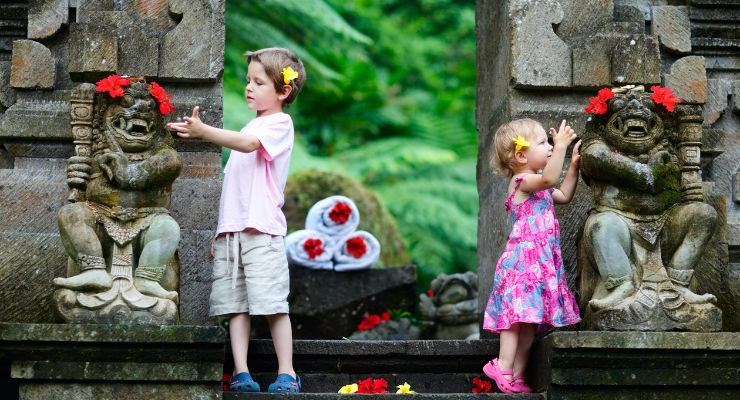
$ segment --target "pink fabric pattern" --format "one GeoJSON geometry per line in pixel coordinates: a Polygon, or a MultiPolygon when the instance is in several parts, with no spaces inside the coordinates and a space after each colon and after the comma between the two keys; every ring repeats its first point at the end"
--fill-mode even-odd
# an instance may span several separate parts
{"type": "Polygon", "coordinates": [[[492,291],[485,310],[483,328],[493,332],[509,329],[511,325],[518,322],[539,324],[538,332],[543,332],[553,328],[576,324],[581,320],[578,306],[574,296],[567,283],[561,255],[559,223],[555,216],[551,189],[534,192],[523,203],[513,204],[513,195],[519,187],[523,178],[519,176],[516,180],[515,189],[506,201],[505,205],[512,218],[512,229],[505,249],[497,264],[492,291]]]}

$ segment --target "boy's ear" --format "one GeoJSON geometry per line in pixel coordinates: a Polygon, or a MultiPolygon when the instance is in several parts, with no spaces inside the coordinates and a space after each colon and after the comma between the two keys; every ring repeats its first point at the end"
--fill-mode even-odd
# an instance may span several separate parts
{"type": "Polygon", "coordinates": [[[292,91],[292,86],[290,85],[283,85],[283,89],[282,93],[279,93],[278,96],[279,100],[283,101],[289,96],[292,91]]]}

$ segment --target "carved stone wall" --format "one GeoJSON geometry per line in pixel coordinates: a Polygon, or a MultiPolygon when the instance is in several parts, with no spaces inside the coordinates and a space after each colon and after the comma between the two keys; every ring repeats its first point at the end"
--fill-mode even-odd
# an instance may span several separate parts
{"type": "MultiPolygon", "coordinates": [[[[587,116],[582,109],[600,87],[632,84],[658,84],[672,88],[683,102],[704,105],[702,173],[709,202],[717,209],[720,220],[702,265],[698,266],[693,284],[701,293],[710,292],[718,296],[718,305],[723,311],[723,330],[740,331],[740,166],[740,101],[737,94],[740,89],[740,40],[737,29],[738,2],[731,0],[510,0],[495,1],[477,0],[477,56],[478,82],[476,117],[479,134],[478,183],[480,206],[478,241],[479,311],[483,310],[491,287],[496,263],[505,244],[510,227],[503,205],[506,197],[507,179],[493,174],[489,166],[495,129],[501,124],[516,117],[530,116],[548,126],[558,126],[561,119],[567,119],[577,132],[583,132],[587,116]]],[[[577,236],[591,206],[590,189],[581,180],[574,200],[567,206],[558,206],[563,254],[571,286],[575,289],[577,236]]]]}
{"type": "MultiPolygon", "coordinates": [[[[74,151],[70,127],[69,98],[71,89],[80,82],[94,82],[112,73],[144,76],[161,84],[173,95],[172,103],[177,108],[168,118],[189,114],[194,105],[201,105],[203,119],[209,124],[222,126],[222,84],[225,0],[32,0],[3,2],[0,6],[0,321],[44,323],[55,321],[52,304],[53,278],[66,275],[66,255],[60,241],[56,219],[57,211],[67,201],[66,160],[74,151]]],[[[216,223],[220,183],[220,149],[208,143],[176,140],[176,147],[184,162],[183,174],[174,182],[171,214],[181,226],[180,259],[180,322],[186,324],[206,323],[210,273],[208,245],[216,223]]]]}

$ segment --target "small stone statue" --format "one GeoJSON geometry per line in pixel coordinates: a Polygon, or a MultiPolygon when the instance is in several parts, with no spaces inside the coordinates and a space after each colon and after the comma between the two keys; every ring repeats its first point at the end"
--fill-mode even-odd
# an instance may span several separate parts
{"type": "Polygon", "coordinates": [[[477,305],[478,281],[477,274],[471,271],[449,275],[441,274],[432,281],[428,293],[420,295],[420,311],[422,320],[435,325],[434,339],[471,339],[479,337],[477,305]]]}
{"type": "Polygon", "coordinates": [[[669,89],[654,86],[650,94],[639,86],[613,89],[611,93],[600,91],[601,105],[592,103],[591,110],[598,110],[586,125],[581,152],[583,177],[593,191],[593,208],[584,226],[579,248],[579,258],[581,306],[585,311],[584,321],[588,328],[602,330],[669,330],[714,331],[721,329],[721,312],[713,303],[717,299],[711,294],[696,294],[689,287],[693,273],[713,232],[717,218],[715,209],[704,202],[699,162],[702,129],[701,107],[693,105],[675,105],[669,89]]]}
{"type": "MultiPolygon", "coordinates": [[[[176,321],[178,292],[163,287],[163,277],[172,261],[180,239],[180,226],[169,214],[171,185],[181,171],[182,161],[172,146],[172,138],[164,128],[163,114],[173,110],[166,92],[156,83],[147,84],[142,80],[114,75],[94,84],[81,84],[72,93],[70,106],[75,153],[68,161],[68,184],[71,188],[70,203],[59,209],[58,222],[62,242],[68,255],[68,278],[54,278],[54,284],[60,288],[55,293],[58,313],[68,322],[96,322],[172,324],[176,321]]],[[[177,285],[177,277],[171,278],[173,271],[169,271],[170,280],[164,284],[174,290],[177,285]]]]}

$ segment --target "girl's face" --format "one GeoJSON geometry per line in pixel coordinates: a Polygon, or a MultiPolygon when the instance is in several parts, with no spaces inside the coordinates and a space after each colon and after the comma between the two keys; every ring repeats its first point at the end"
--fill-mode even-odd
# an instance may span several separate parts
{"type": "Polygon", "coordinates": [[[542,127],[537,127],[534,137],[530,141],[530,146],[524,153],[527,159],[527,163],[534,171],[544,168],[552,154],[553,146],[549,144],[547,135],[542,127]]]}
{"type": "Polygon", "coordinates": [[[245,90],[245,95],[248,109],[257,111],[257,116],[263,116],[273,114],[278,112],[282,112],[282,103],[288,94],[280,94],[276,92],[275,87],[272,81],[266,73],[264,67],[260,62],[252,61],[248,66],[245,90]]]}

